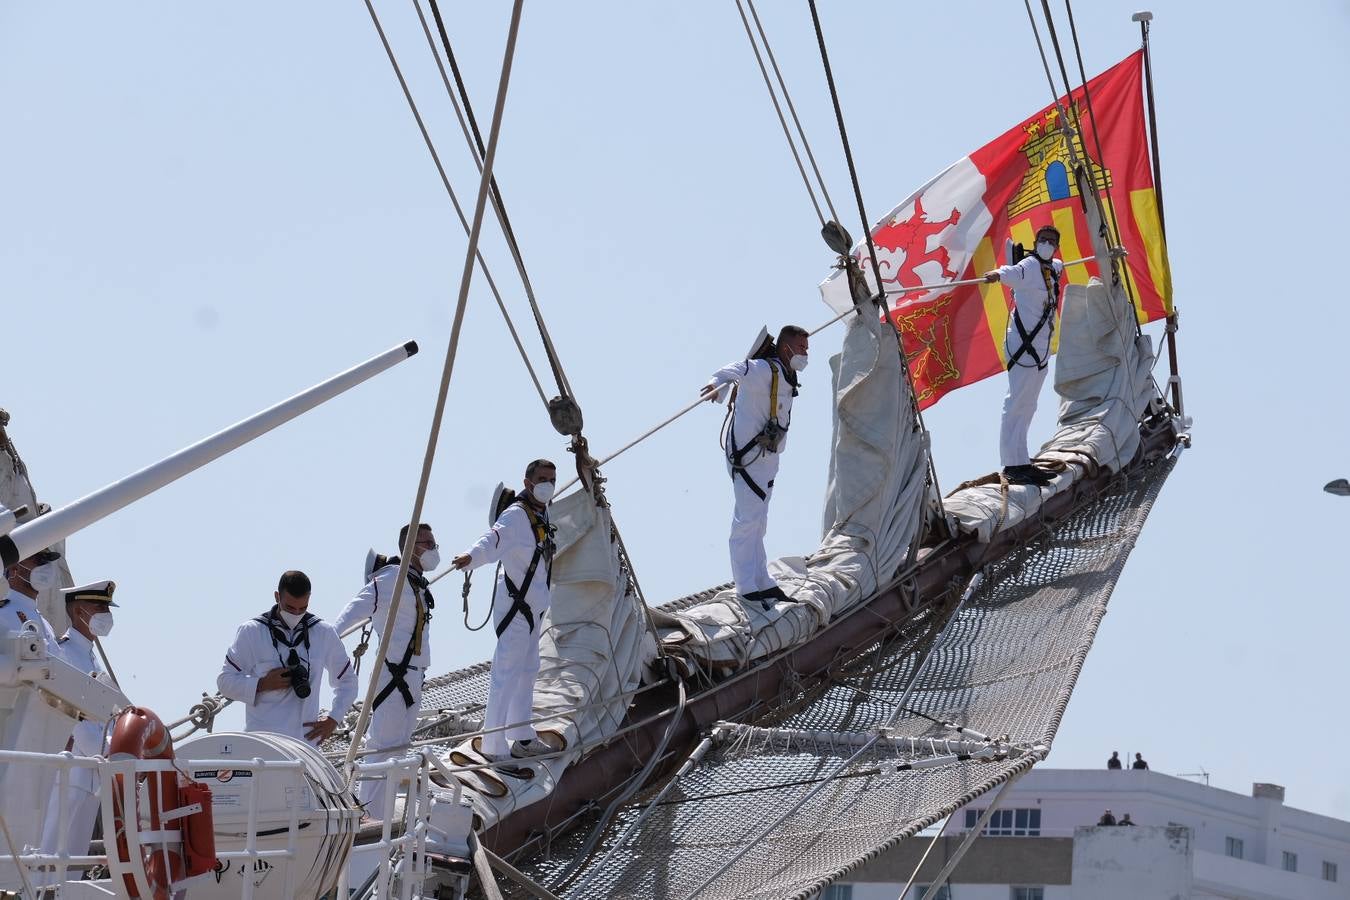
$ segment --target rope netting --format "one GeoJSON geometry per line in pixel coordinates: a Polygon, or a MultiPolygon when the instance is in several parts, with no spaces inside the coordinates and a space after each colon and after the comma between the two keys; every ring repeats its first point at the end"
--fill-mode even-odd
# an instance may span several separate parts
{"type": "Polygon", "coordinates": [[[699,758],[658,791],[652,789],[616,813],[589,859],[576,868],[572,857],[588,836],[586,826],[553,843],[545,857],[524,865],[529,876],[565,897],[708,898],[808,897],[849,870],[1035,764],[1048,751],[1114,587],[1175,457],[1127,468],[1097,499],[989,566],[985,579],[954,616],[934,609],[898,638],[871,648],[836,668],[823,684],[784,698],[755,724],[723,723],[699,758]],[[932,659],[920,668],[930,643],[932,659]]]}

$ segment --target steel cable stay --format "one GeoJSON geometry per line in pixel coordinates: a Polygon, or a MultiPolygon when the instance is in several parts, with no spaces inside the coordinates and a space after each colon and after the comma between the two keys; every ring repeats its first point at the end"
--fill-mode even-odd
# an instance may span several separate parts
{"type": "MultiPolygon", "coordinates": [[[[489,175],[492,204],[520,277],[561,396],[575,400],[570,384],[539,308],[534,290],[523,260],[522,254],[494,176],[489,175]]],[[[457,101],[447,81],[446,90],[458,112],[460,102],[463,107],[462,126],[466,118],[468,126],[465,136],[475,160],[481,171],[485,148],[469,96],[436,0],[428,0],[459,96],[457,101]]],[[[432,50],[443,79],[445,74],[433,45],[432,50]]],[[[425,25],[418,0],[413,0],[419,15],[425,25]]]]}
{"type": "MultiPolygon", "coordinates": [[[[1029,0],[1023,0],[1052,97],[1052,103],[1058,114],[1071,167],[1085,176],[1091,188],[1091,199],[1101,220],[1099,238],[1110,245],[1111,237],[1109,229],[1114,222],[1114,206],[1111,215],[1107,215],[1089,158],[1086,164],[1079,158],[1073,139],[1083,140],[1083,132],[1072,98],[1072,88],[1049,7],[1049,0],[1041,0],[1042,6],[1064,88],[1063,94],[1068,104],[1068,109],[1060,101],[1060,90],[1055,84],[1044,45],[1029,0]]],[[[1117,228],[1115,247],[1108,247],[1113,284],[1123,283],[1133,311],[1138,310],[1128,278],[1122,278],[1115,249],[1123,249],[1117,228]]],[[[1142,332],[1136,311],[1133,316],[1136,336],[1142,332]]],[[[1080,196],[1085,209],[1088,199],[1080,196]]],[[[1086,77],[1083,85],[1086,100],[1086,77]]],[[[1101,154],[1098,140],[1099,159],[1101,154]]],[[[1096,125],[1093,119],[1095,135],[1096,125]]]]}
{"type": "MultiPolygon", "coordinates": [[[[438,152],[425,124],[424,120],[407,84],[399,64],[373,6],[366,4],[388,59],[443,185],[466,235],[470,234],[470,225],[442,163],[438,152]]],[[[475,257],[542,403],[547,410],[547,397],[502,298],[500,291],[481,252],[476,250],[475,257]]]]}
{"type": "MultiPolygon", "coordinates": [[[[808,0],[809,7],[841,141],[878,291],[873,299],[882,315],[888,317],[888,309],[881,288],[881,274],[875,245],[872,235],[870,220],[867,215],[842,113],[842,109],[815,0],[808,0]]],[[[915,424],[920,432],[927,433],[908,359],[905,354],[898,330],[896,330],[897,349],[909,388],[911,407],[915,424]]],[[[930,453],[927,460],[927,470],[937,509],[945,528],[946,516],[935,466],[930,453]]]]}
{"type": "MultiPolygon", "coordinates": [[[[393,591],[381,636],[377,659],[386,660],[393,631],[387,626],[395,620],[413,554],[432,465],[434,461],[465,312],[488,195],[488,182],[496,152],[524,0],[514,0],[496,97],[483,174],[480,180],[453,320],[421,472],[393,591]]],[[[343,764],[349,790],[353,787],[356,777],[355,759],[360,742],[368,726],[379,679],[373,672],[343,764]]],[[[364,0],[383,44],[392,61],[393,56],[371,1],[364,0]]]]}
{"type": "MultiPolygon", "coordinates": [[[[782,130],[819,222],[823,229],[826,221],[785,118],[776,92],[764,63],[763,57],[741,0],[735,0],[739,15],[782,130]]],[[[773,67],[803,145],[823,194],[832,219],[838,220],[798,118],[757,14],[751,2],[751,8],[760,36],[773,67]]]]}

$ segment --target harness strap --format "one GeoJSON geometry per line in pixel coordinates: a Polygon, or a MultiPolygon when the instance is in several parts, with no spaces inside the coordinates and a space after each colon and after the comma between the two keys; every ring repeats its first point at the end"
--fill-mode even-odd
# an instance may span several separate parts
{"type": "Polygon", "coordinates": [[[525,599],[541,561],[545,562],[546,585],[551,588],[551,568],[556,546],[553,538],[555,531],[545,515],[538,514],[523,499],[516,502],[526,514],[537,544],[519,587],[503,570],[503,580],[513,603],[495,629],[499,639],[518,613],[523,616],[531,634],[536,626],[534,614],[525,599]]]}
{"type": "Polygon", "coordinates": [[[1022,322],[1018,308],[1014,303],[1013,322],[1021,340],[1021,344],[1009,358],[1006,368],[1010,371],[1015,366],[1019,365],[1020,358],[1024,355],[1030,355],[1037,370],[1044,370],[1048,365],[1049,341],[1047,345],[1047,356],[1043,359],[1034,347],[1035,338],[1048,323],[1050,331],[1050,339],[1053,340],[1054,326],[1053,317],[1058,308],[1060,297],[1060,273],[1055,270],[1053,264],[1046,264],[1037,257],[1045,285],[1047,298],[1041,314],[1031,331],[1027,331],[1022,322]]]}

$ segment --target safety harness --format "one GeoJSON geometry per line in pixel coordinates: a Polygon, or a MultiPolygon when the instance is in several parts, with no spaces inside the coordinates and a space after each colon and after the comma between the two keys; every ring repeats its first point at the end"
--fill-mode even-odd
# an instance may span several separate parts
{"type": "MultiPolygon", "coordinates": [[[[765,453],[777,453],[790,427],[790,412],[788,423],[782,424],[777,420],[780,361],[773,359],[766,359],[770,366],[771,378],[769,405],[770,415],[764,427],[743,447],[736,446],[734,415],[735,399],[731,400],[731,408],[728,412],[729,424],[727,431],[727,453],[733,481],[738,475],[759,499],[767,500],[767,488],[773,488],[773,479],[762,488],[747,472],[749,465],[759,459],[765,453]],[[749,454],[757,448],[760,452],[748,459],[749,454]]],[[[796,380],[788,376],[795,397],[797,393],[796,380]]]]}
{"type": "Polygon", "coordinates": [[[549,523],[546,510],[542,513],[536,512],[524,498],[515,501],[512,505],[520,506],[527,516],[536,544],[530,561],[519,586],[503,571],[503,580],[512,604],[496,627],[496,634],[500,638],[517,614],[523,616],[531,633],[535,627],[534,613],[526,601],[526,596],[541,561],[545,563],[545,582],[551,589],[551,567],[556,548],[554,537],[557,529],[549,523]]]}
{"type": "MultiPolygon", "coordinates": [[[[412,658],[421,653],[425,628],[429,622],[434,605],[434,599],[429,590],[429,581],[420,573],[410,567],[407,572],[407,581],[413,591],[416,607],[414,628],[400,661],[395,663],[386,658],[383,662],[390,674],[390,679],[373,700],[372,710],[377,709],[394,691],[398,691],[406,707],[411,708],[415,702],[410,687],[407,682],[407,675],[413,668],[410,664],[412,658]]],[[[391,557],[386,564],[396,566],[400,563],[398,557],[391,557]]],[[[378,607],[378,581],[376,581],[376,603],[378,607]]]]}
{"type": "Polygon", "coordinates": [[[1053,341],[1054,317],[1058,308],[1060,297],[1060,273],[1056,271],[1052,263],[1048,263],[1036,257],[1044,280],[1047,297],[1041,314],[1033,328],[1029,332],[1023,324],[1016,303],[1013,312],[1013,322],[1021,340],[1021,345],[1009,356],[1007,366],[1009,371],[1015,366],[1030,368],[1034,366],[1018,362],[1023,355],[1030,355],[1036,369],[1043,370],[1048,366],[1049,342],[1044,360],[1034,347],[1034,342],[1040,331],[1048,325],[1050,338],[1053,341]]]}

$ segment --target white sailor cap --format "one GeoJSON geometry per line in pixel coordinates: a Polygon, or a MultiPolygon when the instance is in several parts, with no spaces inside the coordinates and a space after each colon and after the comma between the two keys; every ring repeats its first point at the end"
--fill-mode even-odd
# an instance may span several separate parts
{"type": "Polygon", "coordinates": [[[105,580],[68,588],[62,590],[65,602],[86,601],[106,604],[111,607],[119,606],[112,599],[116,584],[111,580],[105,580]]]}

